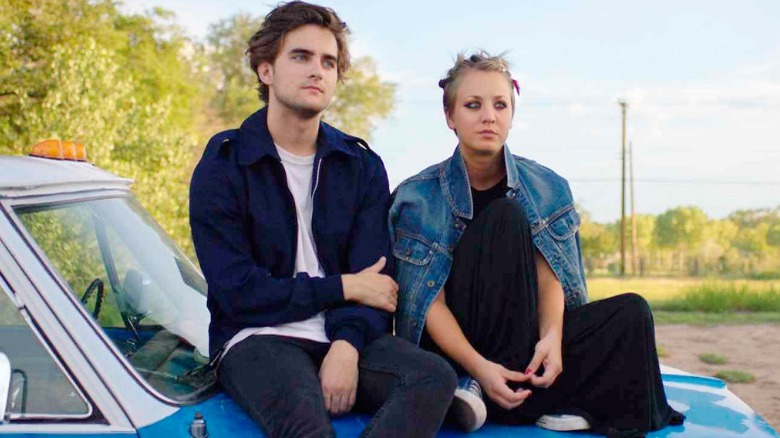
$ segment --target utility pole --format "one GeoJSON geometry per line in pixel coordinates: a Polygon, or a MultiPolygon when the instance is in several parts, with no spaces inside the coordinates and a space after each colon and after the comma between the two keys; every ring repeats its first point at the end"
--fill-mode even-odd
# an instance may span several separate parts
{"type": "Polygon", "coordinates": [[[626,225],[626,192],[626,114],[628,103],[624,100],[619,100],[622,112],[622,136],[621,159],[622,170],[621,175],[621,252],[620,275],[625,277],[626,253],[625,243],[626,225]]]}
{"type": "Polygon", "coordinates": [[[633,149],[633,142],[629,142],[629,159],[630,197],[631,219],[631,256],[632,276],[638,276],[637,255],[637,231],[635,205],[634,186],[633,149]]]}

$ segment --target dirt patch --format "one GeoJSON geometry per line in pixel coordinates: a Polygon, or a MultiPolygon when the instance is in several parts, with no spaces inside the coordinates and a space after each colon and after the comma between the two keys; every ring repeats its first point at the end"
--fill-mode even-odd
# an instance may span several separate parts
{"type": "Polygon", "coordinates": [[[748,372],[755,377],[755,382],[742,384],[728,383],[728,388],[753,408],[774,428],[780,431],[780,371],[780,325],[774,324],[762,325],[721,325],[711,326],[661,325],[656,327],[657,344],[666,355],[660,359],[663,364],[692,373],[711,376],[722,370],[738,370],[748,372]],[[727,359],[727,363],[722,365],[710,365],[701,361],[698,356],[703,353],[711,353],[723,356],[727,359]]]}

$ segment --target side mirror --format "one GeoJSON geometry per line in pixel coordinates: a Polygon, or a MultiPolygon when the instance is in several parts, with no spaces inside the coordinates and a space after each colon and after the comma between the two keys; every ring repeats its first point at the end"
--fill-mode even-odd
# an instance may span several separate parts
{"type": "Polygon", "coordinates": [[[0,352],[0,424],[4,423],[6,418],[6,410],[10,387],[12,372],[11,364],[8,358],[4,353],[0,352]]]}

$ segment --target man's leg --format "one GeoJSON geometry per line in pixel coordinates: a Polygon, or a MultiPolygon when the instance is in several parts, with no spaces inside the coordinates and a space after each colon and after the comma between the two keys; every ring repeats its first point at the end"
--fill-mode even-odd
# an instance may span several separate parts
{"type": "Polygon", "coordinates": [[[359,380],[356,406],[357,410],[375,413],[373,418],[364,431],[362,437],[433,437],[440,427],[451,401],[457,382],[456,373],[440,356],[425,351],[402,339],[391,335],[385,335],[369,344],[363,351],[359,363],[359,380]]]}
{"type": "Polygon", "coordinates": [[[321,355],[328,347],[318,348],[319,343],[282,337],[261,335],[248,338],[230,349],[220,365],[218,372],[220,382],[230,396],[257,422],[270,438],[281,437],[331,437],[335,436],[325,407],[316,365],[322,357],[311,357],[321,355]]]}

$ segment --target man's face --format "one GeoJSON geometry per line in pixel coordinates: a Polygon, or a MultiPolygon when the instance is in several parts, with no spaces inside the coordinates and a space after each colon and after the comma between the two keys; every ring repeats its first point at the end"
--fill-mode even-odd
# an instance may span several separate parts
{"type": "Polygon", "coordinates": [[[278,105],[283,106],[306,118],[319,116],[329,105],[333,96],[338,78],[337,60],[338,48],[335,37],[328,29],[315,25],[304,25],[286,34],[283,40],[277,57],[273,63],[261,63],[258,67],[258,76],[269,88],[269,105],[278,105]]]}

